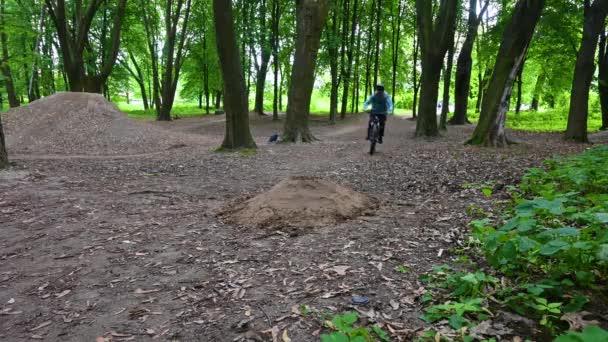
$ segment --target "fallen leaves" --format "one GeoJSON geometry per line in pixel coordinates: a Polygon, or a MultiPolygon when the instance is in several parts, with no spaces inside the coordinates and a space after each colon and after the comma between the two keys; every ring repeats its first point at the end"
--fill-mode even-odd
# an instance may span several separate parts
{"type": "Polygon", "coordinates": [[[146,290],[139,288],[138,288],[133,292],[136,294],[146,294],[153,293],[161,291],[161,289],[150,289],[146,290]]]}
{"type": "Polygon", "coordinates": [[[29,329],[30,332],[32,332],[43,328],[48,326],[52,324],[52,321],[46,321],[33,328],[29,329]]]}
{"type": "Polygon", "coordinates": [[[561,320],[568,322],[570,330],[580,331],[589,325],[599,325],[599,322],[596,320],[585,320],[585,317],[591,315],[591,313],[584,311],[581,312],[569,313],[563,315],[560,319],[561,320]]]}

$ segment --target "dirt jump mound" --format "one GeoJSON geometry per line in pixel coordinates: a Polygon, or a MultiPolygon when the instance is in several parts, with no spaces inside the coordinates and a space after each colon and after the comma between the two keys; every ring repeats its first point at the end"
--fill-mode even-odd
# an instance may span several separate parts
{"type": "Polygon", "coordinates": [[[271,227],[275,228],[288,227],[314,227],[334,224],[363,215],[370,214],[378,207],[378,200],[347,188],[325,180],[309,177],[290,177],[280,182],[268,191],[243,202],[231,203],[220,210],[219,215],[225,222],[262,227],[271,227]]]}
{"type": "Polygon", "coordinates": [[[33,102],[26,106],[14,109],[3,115],[9,153],[43,154],[94,155],[110,155],[137,154],[162,151],[174,147],[192,144],[191,137],[172,133],[146,123],[131,120],[114,105],[99,94],[81,93],[59,93],[33,102]]]}

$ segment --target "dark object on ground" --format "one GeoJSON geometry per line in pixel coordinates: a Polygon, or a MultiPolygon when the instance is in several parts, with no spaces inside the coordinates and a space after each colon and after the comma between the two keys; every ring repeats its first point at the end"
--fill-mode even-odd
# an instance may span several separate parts
{"type": "Polygon", "coordinates": [[[279,137],[279,135],[275,133],[276,134],[271,135],[268,141],[270,143],[277,142],[279,137]]]}
{"type": "Polygon", "coordinates": [[[361,296],[353,295],[351,301],[352,304],[355,305],[365,305],[369,304],[369,298],[365,296],[361,296]]]}
{"type": "Polygon", "coordinates": [[[215,113],[215,115],[221,115],[225,114],[225,111],[221,110],[216,110],[215,113]]]}

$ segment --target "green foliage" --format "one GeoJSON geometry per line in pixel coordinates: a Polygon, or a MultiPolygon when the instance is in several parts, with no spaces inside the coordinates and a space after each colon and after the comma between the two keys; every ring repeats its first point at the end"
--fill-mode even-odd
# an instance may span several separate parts
{"type": "Polygon", "coordinates": [[[588,326],[581,332],[577,332],[571,331],[566,334],[560,336],[556,338],[554,342],[585,342],[608,341],[608,331],[596,326],[588,326]]]}
{"type": "Polygon", "coordinates": [[[335,331],[328,334],[322,334],[320,337],[322,342],[369,342],[380,341],[387,342],[391,340],[388,333],[378,326],[376,324],[370,328],[362,326],[356,327],[355,324],[359,318],[357,312],[350,312],[342,315],[336,316],[330,321],[325,321],[325,326],[335,331]]]}
{"type": "MultiPolygon", "coordinates": [[[[517,130],[536,132],[562,132],[566,129],[568,114],[568,105],[564,103],[564,106],[557,109],[545,110],[536,112],[534,111],[523,111],[518,114],[514,112],[509,112],[507,116],[506,124],[509,128],[517,130]]],[[[588,121],[588,127],[591,132],[597,131],[602,126],[601,117],[601,113],[598,108],[595,112],[593,107],[590,107],[590,111],[588,121]]],[[[468,111],[469,119],[474,122],[477,122],[479,118],[479,113],[474,113],[474,111],[468,111]]]]}
{"type": "MultiPolygon", "coordinates": [[[[536,320],[549,334],[556,335],[560,330],[559,318],[565,313],[580,312],[589,301],[588,295],[605,284],[608,267],[608,178],[604,171],[608,168],[608,146],[600,146],[579,155],[546,161],[542,167],[528,170],[518,188],[509,190],[513,195],[512,203],[503,209],[503,214],[497,221],[487,218],[471,221],[472,241],[484,254],[489,265],[511,279],[503,281],[482,271],[470,272],[458,272],[445,265],[437,267],[421,278],[436,293],[442,294],[443,301],[426,309],[424,319],[431,323],[446,318],[454,329],[470,326],[473,321],[482,320],[497,305],[536,320]]],[[[591,329],[582,333],[570,333],[559,338],[560,341],[596,341],[598,330],[591,329]]]]}
{"type": "Polygon", "coordinates": [[[542,169],[532,169],[527,172],[521,185],[522,195],[527,199],[518,199],[509,210],[507,219],[500,225],[473,225],[473,236],[478,239],[491,265],[510,276],[520,276],[530,274],[543,275],[554,280],[573,279],[579,285],[587,287],[605,279],[608,266],[606,255],[608,244],[608,233],[605,226],[608,221],[608,178],[603,171],[608,165],[608,147],[599,147],[577,156],[547,161],[542,169]]]}

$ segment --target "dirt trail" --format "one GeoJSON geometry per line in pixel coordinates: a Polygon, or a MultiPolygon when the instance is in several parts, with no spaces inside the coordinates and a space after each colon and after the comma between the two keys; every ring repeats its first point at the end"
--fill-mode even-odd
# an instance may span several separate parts
{"type": "Polygon", "coordinates": [[[413,140],[414,122],[393,117],[388,123],[386,142],[373,157],[366,154],[368,145],[363,139],[366,117],[351,117],[335,126],[315,121],[310,125],[321,141],[306,145],[268,145],[265,140],[282,126],[266,117],[253,120],[253,132],[260,148],[256,155],[220,154],[211,151],[222,141],[222,123],[204,124],[212,118],[183,119],[173,124],[158,124],[163,129],[200,134],[206,143],[154,154],[87,158],[42,158],[34,156],[16,156],[13,170],[0,173],[0,316],[0,340],[89,341],[101,337],[111,340],[233,341],[245,336],[272,340],[265,331],[275,326],[289,334],[293,341],[318,341],[319,320],[293,313],[292,308],[302,305],[334,314],[351,310],[351,295],[368,295],[371,304],[356,308],[378,320],[410,333],[394,337],[408,341],[415,330],[426,326],[417,318],[422,307],[418,300],[424,290],[416,278],[434,265],[446,263],[457,257],[450,250],[462,245],[466,231],[466,207],[489,208],[488,200],[473,189],[464,189],[461,184],[494,181],[498,198],[502,188],[518,179],[525,167],[534,166],[552,154],[574,152],[584,147],[563,144],[557,135],[515,134],[524,144],[499,151],[462,146],[472,127],[452,127],[442,139],[413,140]],[[376,215],[314,229],[278,231],[220,223],[213,213],[227,201],[237,197],[262,193],[289,176],[319,176],[382,200],[376,215]],[[408,274],[394,271],[400,264],[411,270],[408,274]]]}

